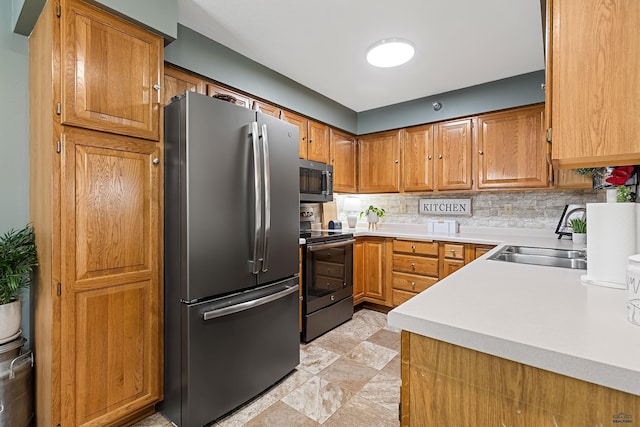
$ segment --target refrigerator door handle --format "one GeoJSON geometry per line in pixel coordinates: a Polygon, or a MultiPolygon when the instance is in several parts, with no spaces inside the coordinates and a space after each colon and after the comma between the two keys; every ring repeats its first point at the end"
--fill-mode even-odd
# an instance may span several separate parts
{"type": "Polygon", "coordinates": [[[262,254],[263,258],[262,263],[262,272],[268,272],[269,250],[269,243],[271,220],[271,190],[269,151],[269,147],[267,131],[267,124],[261,124],[261,132],[263,151],[263,171],[264,177],[263,181],[264,187],[264,225],[263,248],[262,254]]]}
{"type": "Polygon", "coordinates": [[[205,321],[225,316],[244,311],[272,302],[295,292],[298,292],[299,286],[296,285],[273,294],[253,300],[248,301],[231,306],[209,311],[203,313],[203,318],[205,321]]]}
{"type": "Polygon", "coordinates": [[[258,274],[260,270],[260,234],[262,230],[262,168],[260,156],[260,150],[258,130],[258,122],[252,122],[249,130],[252,142],[254,175],[254,214],[255,224],[253,238],[253,247],[252,274],[258,274]]]}

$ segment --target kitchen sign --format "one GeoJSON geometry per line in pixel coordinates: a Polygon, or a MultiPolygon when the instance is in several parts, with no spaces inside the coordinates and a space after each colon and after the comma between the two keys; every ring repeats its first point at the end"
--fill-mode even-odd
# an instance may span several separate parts
{"type": "Polygon", "coordinates": [[[419,199],[419,214],[424,215],[453,216],[471,216],[471,199],[419,199]]]}

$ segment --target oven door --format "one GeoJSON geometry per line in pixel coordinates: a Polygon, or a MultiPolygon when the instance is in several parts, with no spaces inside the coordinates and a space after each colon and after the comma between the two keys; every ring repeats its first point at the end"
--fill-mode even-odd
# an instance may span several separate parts
{"type": "Polygon", "coordinates": [[[303,294],[305,314],[310,314],[318,310],[336,303],[353,295],[353,250],[354,238],[341,241],[336,241],[329,243],[306,244],[303,294]]]}

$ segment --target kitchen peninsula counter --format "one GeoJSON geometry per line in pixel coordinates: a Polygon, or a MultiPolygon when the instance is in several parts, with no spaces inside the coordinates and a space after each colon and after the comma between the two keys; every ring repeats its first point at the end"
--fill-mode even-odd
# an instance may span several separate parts
{"type": "Polygon", "coordinates": [[[640,396],[640,328],[626,321],[626,291],[596,286],[585,286],[580,281],[580,277],[586,271],[488,260],[489,256],[506,244],[573,249],[584,249],[585,245],[575,245],[567,238],[558,240],[553,232],[548,230],[523,230],[461,227],[461,233],[453,235],[427,234],[425,225],[395,225],[385,224],[378,230],[355,229],[355,235],[459,242],[498,245],[495,249],[461,269],[389,312],[388,325],[409,332],[509,360],[640,396]]]}

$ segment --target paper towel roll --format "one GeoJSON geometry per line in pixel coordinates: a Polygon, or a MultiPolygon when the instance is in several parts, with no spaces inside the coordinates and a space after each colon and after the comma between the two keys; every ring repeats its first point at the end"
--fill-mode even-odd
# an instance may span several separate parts
{"type": "Polygon", "coordinates": [[[638,248],[640,228],[639,222],[640,218],[636,203],[589,203],[586,205],[587,213],[587,274],[581,277],[584,283],[626,289],[626,270],[628,257],[639,252],[638,248]]]}

